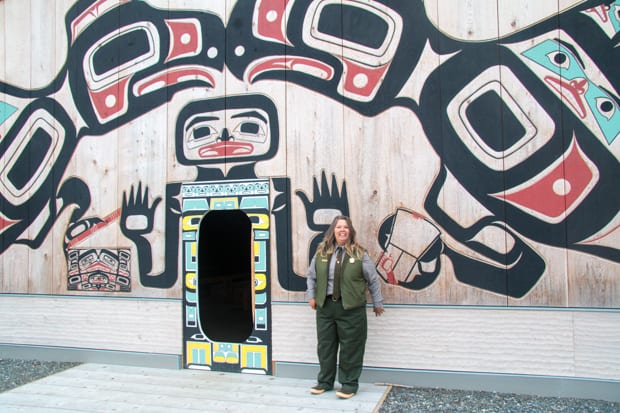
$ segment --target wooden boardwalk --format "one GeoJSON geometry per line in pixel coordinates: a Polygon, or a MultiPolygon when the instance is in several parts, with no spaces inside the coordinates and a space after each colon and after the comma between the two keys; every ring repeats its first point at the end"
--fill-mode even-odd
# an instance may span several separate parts
{"type": "Polygon", "coordinates": [[[340,400],[333,391],[317,396],[309,394],[309,389],[315,382],[311,380],[191,370],[175,370],[113,365],[83,364],[0,394],[0,412],[44,412],[147,412],[151,413],[200,412],[267,412],[271,413],[286,412],[376,412],[388,391],[388,386],[363,383],[358,394],[350,400],[340,400]]]}

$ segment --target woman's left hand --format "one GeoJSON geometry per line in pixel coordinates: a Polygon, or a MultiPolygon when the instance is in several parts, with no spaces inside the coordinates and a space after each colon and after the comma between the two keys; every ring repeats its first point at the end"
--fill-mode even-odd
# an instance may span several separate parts
{"type": "Polygon", "coordinates": [[[385,310],[384,311],[384,307],[380,306],[382,307],[374,307],[373,310],[376,316],[379,316],[383,314],[385,310]]]}

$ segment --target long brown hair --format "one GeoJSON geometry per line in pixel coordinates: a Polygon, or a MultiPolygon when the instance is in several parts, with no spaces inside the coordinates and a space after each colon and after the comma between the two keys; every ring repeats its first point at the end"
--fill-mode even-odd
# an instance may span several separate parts
{"type": "Polygon", "coordinates": [[[335,233],[335,228],[339,220],[345,220],[349,228],[349,237],[345,245],[345,248],[347,255],[360,259],[363,257],[365,250],[362,246],[357,243],[356,238],[356,231],[353,226],[351,219],[347,216],[341,215],[337,215],[333,220],[326,232],[322,241],[317,248],[316,255],[325,256],[333,253],[335,249],[334,246],[336,244],[335,233]]]}

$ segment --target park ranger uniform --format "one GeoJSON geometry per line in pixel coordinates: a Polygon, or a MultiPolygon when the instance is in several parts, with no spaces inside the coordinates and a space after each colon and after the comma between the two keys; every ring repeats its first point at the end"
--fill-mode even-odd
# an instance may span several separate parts
{"type": "Polygon", "coordinates": [[[343,248],[337,246],[334,254],[321,256],[317,254],[312,259],[307,274],[307,299],[316,299],[317,352],[320,364],[320,370],[317,381],[324,389],[332,389],[338,369],[338,380],[342,385],[342,389],[354,393],[358,391],[358,383],[362,370],[367,335],[366,288],[370,291],[374,307],[383,307],[379,277],[374,264],[365,251],[362,258],[349,256],[343,248]],[[340,346],[339,365],[337,370],[338,352],[340,346]]]}

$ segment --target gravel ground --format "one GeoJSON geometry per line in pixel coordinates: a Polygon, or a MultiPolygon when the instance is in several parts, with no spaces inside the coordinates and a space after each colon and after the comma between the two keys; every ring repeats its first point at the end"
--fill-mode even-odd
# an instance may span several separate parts
{"type": "MultiPolygon", "coordinates": [[[[536,413],[620,413],[620,403],[585,399],[544,397],[490,392],[452,390],[393,386],[387,396],[378,413],[445,413],[464,412],[487,413],[515,413],[519,412],[536,413]]],[[[32,360],[0,359],[0,393],[81,364],[72,362],[55,362],[32,360]]]]}
{"type": "Polygon", "coordinates": [[[4,392],[55,373],[59,372],[78,365],[82,363],[64,362],[55,362],[32,360],[4,359],[0,358],[0,392],[4,392]]]}
{"type": "Polygon", "coordinates": [[[620,403],[615,403],[604,401],[584,399],[545,397],[477,391],[460,391],[441,389],[397,387],[393,386],[378,413],[442,413],[446,412],[507,413],[523,412],[532,413],[616,413],[620,412],[620,403]]]}

